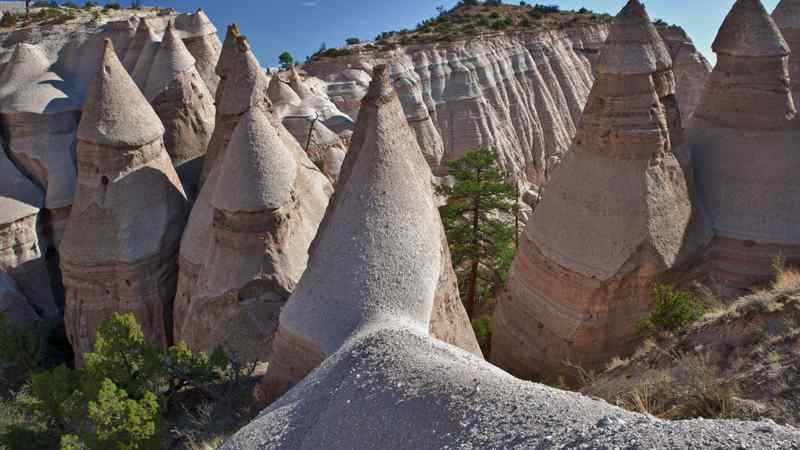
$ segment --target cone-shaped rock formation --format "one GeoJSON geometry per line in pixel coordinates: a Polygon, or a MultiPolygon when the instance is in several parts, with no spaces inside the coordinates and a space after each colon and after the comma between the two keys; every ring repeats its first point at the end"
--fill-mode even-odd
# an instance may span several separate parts
{"type": "Polygon", "coordinates": [[[188,50],[196,60],[195,64],[197,71],[213,96],[216,92],[220,79],[215,70],[219,60],[222,45],[217,34],[216,28],[202,9],[198,9],[195,13],[178,15],[175,20],[176,27],[179,31],[188,50]]]}
{"type": "Polygon", "coordinates": [[[301,100],[297,93],[292,88],[289,83],[282,80],[279,75],[276,74],[271,78],[268,89],[268,96],[270,101],[275,105],[298,104],[302,101],[301,100]]]}
{"type": "Polygon", "coordinates": [[[236,45],[224,48],[231,55],[224,55],[225,71],[216,104],[216,111],[215,128],[209,144],[201,176],[200,185],[204,184],[217,160],[227,147],[233,132],[242,114],[255,106],[267,107],[268,101],[268,81],[257,60],[251,51],[249,43],[245,37],[239,35],[236,39],[236,45]]]}
{"type": "MultiPolygon", "coordinates": [[[[558,170],[528,224],[509,279],[509,295],[498,303],[493,329],[492,358],[500,366],[524,378],[564,376],[574,380],[575,375],[565,361],[593,371],[615,356],[634,350],[635,324],[650,308],[650,283],[680,278],[685,267],[705,245],[711,235],[703,225],[702,214],[693,210],[688,184],[682,168],[671,149],[669,108],[661,99],[675,94],[670,57],[639,0],[631,0],[617,17],[598,63],[598,74],[571,151],[558,170]]],[[[680,117],[673,126],[680,128],[680,117]]]]}
{"type": "MultiPolygon", "coordinates": [[[[189,53],[171,23],[167,27],[164,38],[157,52],[147,80],[145,94],[161,120],[166,130],[164,140],[167,151],[176,167],[205,153],[209,141],[214,130],[215,110],[213,97],[198,73],[195,64],[195,58],[189,53]]],[[[186,185],[195,186],[198,180],[183,180],[186,185]]]]}
{"type": "Polygon", "coordinates": [[[319,175],[298,160],[295,153],[289,150],[266,115],[258,109],[253,109],[243,116],[220,163],[218,179],[212,193],[213,223],[206,261],[202,268],[187,311],[176,334],[196,351],[210,351],[219,346],[249,361],[267,361],[281,308],[293,290],[306,267],[308,250],[327,207],[329,192],[313,180],[319,175]]]}
{"type": "Polygon", "coordinates": [[[361,143],[350,150],[336,198],[312,251],[309,268],[281,314],[279,337],[293,352],[295,374],[301,376],[327,356],[323,364],[220,447],[224,450],[351,448],[369,449],[488,448],[625,448],[635,442],[643,448],[663,447],[665,442],[676,448],[704,447],[711,441],[722,447],[787,448],[800,444],[800,431],[769,424],[770,433],[756,432],[767,424],[740,422],[690,421],[670,422],[632,413],[585,397],[518,380],[462,349],[430,337],[428,326],[435,304],[436,277],[440,222],[431,196],[429,179],[417,170],[424,161],[418,148],[407,148],[416,139],[402,120],[402,109],[387,89],[363,103],[374,111],[362,116],[354,142],[361,143]]]}
{"type": "Polygon", "coordinates": [[[168,341],[165,326],[169,321],[170,304],[174,296],[177,277],[177,251],[186,216],[186,198],[163,144],[163,126],[116,56],[110,41],[106,41],[102,64],[91,84],[78,131],[77,157],[78,181],[74,204],[60,248],[62,270],[66,294],[65,322],[68,336],[80,365],[84,353],[91,351],[96,330],[115,313],[133,312],[142,326],[146,339],[155,345],[164,346],[168,341]]]}
{"type": "Polygon", "coordinates": [[[791,50],[791,54],[789,60],[789,73],[792,85],[791,88],[793,92],[796,109],[800,103],[800,0],[782,0],[773,12],[772,17],[774,21],[779,28],[781,33],[791,50]]]}
{"type": "Polygon", "coordinates": [[[738,0],[723,23],[713,47],[719,58],[687,130],[695,167],[699,191],[713,224],[716,235],[710,253],[714,278],[721,287],[735,290],[749,288],[753,283],[767,281],[774,276],[772,261],[777,255],[792,264],[800,261],[800,181],[795,173],[800,161],[797,143],[800,138],[800,126],[790,88],[788,66],[789,49],[779,30],[759,0],[738,0]]]}
{"type": "Polygon", "coordinates": [[[311,97],[315,94],[307,87],[294,66],[292,66],[289,71],[289,76],[290,84],[292,88],[302,100],[311,97]]]}
{"type": "MultiPolygon", "coordinates": [[[[148,76],[160,44],[160,39],[148,22],[147,18],[143,18],[140,22],[139,28],[129,51],[130,52],[138,53],[135,64],[129,71],[134,81],[140,90],[144,91],[146,86],[148,76]]],[[[126,55],[126,62],[134,57],[132,53],[130,56],[126,55]]]]}
{"type": "Polygon", "coordinates": [[[37,215],[43,205],[43,193],[36,185],[19,171],[7,156],[4,148],[0,142],[0,275],[10,278],[4,281],[0,279],[0,309],[8,310],[12,319],[18,314],[32,320],[28,312],[34,313],[37,319],[46,319],[54,322],[58,317],[58,309],[51,288],[50,280],[37,233],[37,215]],[[17,305],[8,304],[12,298],[21,302],[17,305]]]}
{"type": "Polygon", "coordinates": [[[312,259],[297,288],[281,313],[278,332],[273,343],[274,354],[267,383],[269,393],[275,395],[302,378],[341,347],[347,338],[372,323],[387,321],[407,324],[427,334],[430,328],[432,334],[479,355],[480,351],[463,307],[452,283],[442,283],[442,267],[451,265],[449,261],[441,261],[447,253],[441,223],[431,190],[431,174],[404,115],[398,97],[389,84],[387,66],[379,66],[375,71],[371,87],[362,105],[356,131],[333,199],[311,251],[312,259]],[[432,320],[440,309],[447,309],[447,320],[432,320]]]}

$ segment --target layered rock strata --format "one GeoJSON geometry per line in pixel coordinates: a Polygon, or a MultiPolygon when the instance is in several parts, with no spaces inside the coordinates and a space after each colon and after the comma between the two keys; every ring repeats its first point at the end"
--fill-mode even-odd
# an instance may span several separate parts
{"type": "Polygon", "coordinates": [[[774,276],[773,261],[778,257],[790,264],[800,263],[800,185],[794,169],[800,165],[797,143],[800,138],[800,126],[790,88],[789,67],[789,48],[776,25],[758,0],[738,0],[722,24],[713,47],[719,58],[687,131],[696,171],[699,191],[711,218],[716,235],[710,253],[714,279],[723,291],[745,289],[759,282],[769,281],[774,276]]]}
{"type": "Polygon", "coordinates": [[[397,99],[384,103],[390,93],[387,83],[385,93],[364,103],[365,109],[384,102],[378,113],[368,112],[369,126],[360,126],[353,142],[373,140],[376,132],[386,137],[385,145],[367,145],[360,151],[351,148],[336,200],[312,253],[309,268],[281,314],[281,335],[295,348],[294,358],[315,365],[314,358],[325,358],[323,364],[221,446],[222,450],[349,448],[377,449],[476,448],[588,448],[663,447],[665,443],[674,448],[720,447],[789,448],[800,445],[800,431],[765,423],[702,420],[671,422],[633,413],[582,396],[518,380],[467,351],[431,337],[429,330],[435,295],[440,222],[430,195],[429,181],[415,168],[425,160],[405,147],[415,139],[407,126],[401,133],[386,116],[402,114],[397,99]]]}
{"type": "Polygon", "coordinates": [[[110,41],[106,41],[102,63],[90,87],[77,135],[77,158],[78,176],[75,200],[60,248],[62,273],[66,293],[65,326],[79,365],[84,354],[91,351],[97,329],[115,313],[135,313],[148,341],[162,347],[168,343],[167,326],[177,279],[177,252],[187,213],[186,198],[163,143],[164,127],[116,56],[110,41]]]}
{"type": "Polygon", "coordinates": [[[309,267],[281,313],[266,388],[273,398],[301,379],[340,347],[348,336],[376,321],[387,320],[413,324],[421,329],[477,355],[481,353],[452,279],[451,262],[443,260],[447,253],[443,230],[431,190],[431,174],[405,118],[398,97],[389,84],[388,67],[379,65],[361,109],[357,127],[340,176],[337,189],[312,249],[309,267]],[[369,273],[376,269],[387,275],[376,277],[369,273]]]}
{"type": "MultiPolygon", "coordinates": [[[[158,49],[149,72],[144,93],[161,120],[166,130],[164,141],[167,151],[176,167],[181,165],[204,154],[214,129],[215,110],[214,99],[196,69],[195,60],[179,37],[171,23],[167,28],[162,42],[158,49]]],[[[186,185],[196,184],[196,180],[183,180],[186,185]]]]}
{"type": "Polygon", "coordinates": [[[510,274],[507,297],[498,302],[493,324],[492,359],[497,365],[523,378],[564,376],[568,381],[576,379],[575,365],[591,371],[602,367],[613,357],[631,352],[638,341],[634,325],[652,308],[650,294],[653,282],[675,282],[685,277],[711,237],[702,210],[692,205],[690,185],[671,146],[671,136],[680,132],[680,116],[675,117],[670,130],[670,118],[678,113],[674,105],[675,86],[670,54],[639,1],[631,0],[617,17],[597,63],[597,77],[571,151],[557,171],[529,221],[510,274]]]}
{"type": "Polygon", "coordinates": [[[0,312],[5,312],[11,321],[24,318],[30,324],[44,320],[51,322],[57,321],[59,311],[51,289],[51,285],[43,250],[38,238],[37,217],[44,202],[44,194],[35,184],[21,173],[7,156],[4,148],[0,142],[0,286],[0,298],[0,312]]]}
{"type": "Polygon", "coordinates": [[[221,158],[218,176],[210,199],[213,210],[213,222],[206,260],[201,269],[179,335],[193,350],[209,351],[219,347],[247,361],[269,361],[272,337],[277,327],[280,311],[306,268],[309,248],[327,206],[330,192],[326,185],[317,182],[318,174],[285,145],[265,114],[258,109],[252,109],[243,116],[234,133],[229,147],[221,158]]]}
{"type": "Polygon", "coordinates": [[[800,1],[796,0],[781,0],[773,12],[772,17],[791,50],[791,54],[789,58],[789,76],[794,97],[794,101],[796,109],[800,103],[800,1]]]}
{"type": "Polygon", "coordinates": [[[673,63],[673,71],[676,83],[676,98],[682,118],[682,126],[686,126],[699,102],[707,80],[711,72],[712,68],[709,62],[696,48],[694,44],[685,31],[677,26],[659,26],[658,30],[669,50],[673,63]]]}

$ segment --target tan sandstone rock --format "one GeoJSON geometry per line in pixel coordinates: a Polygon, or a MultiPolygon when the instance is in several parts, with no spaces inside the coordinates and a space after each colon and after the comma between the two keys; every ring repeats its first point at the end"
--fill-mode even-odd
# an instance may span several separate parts
{"type": "Polygon", "coordinates": [[[796,0],[781,0],[771,15],[773,19],[787,43],[792,53],[789,58],[789,74],[791,82],[791,86],[794,96],[795,107],[797,108],[800,103],[800,1],[796,0]]]}
{"type": "MultiPolygon", "coordinates": [[[[166,130],[164,141],[167,151],[176,167],[181,165],[204,154],[214,129],[215,110],[213,97],[195,68],[195,59],[189,52],[179,37],[173,25],[169,24],[165,32],[164,38],[156,54],[149,73],[144,93],[163,123],[166,130]]],[[[184,180],[186,185],[196,185],[196,181],[184,180]]]]}
{"type": "Polygon", "coordinates": [[[58,318],[58,309],[53,294],[42,247],[37,234],[37,216],[44,202],[44,196],[42,190],[20,172],[8,157],[0,142],[0,273],[3,277],[0,281],[0,298],[0,312],[6,312],[9,320],[26,319],[30,325],[42,319],[55,323],[58,318]]]}
{"type": "Polygon", "coordinates": [[[687,131],[694,161],[699,191],[713,223],[715,235],[710,254],[714,277],[722,291],[748,288],[755,283],[770,280],[774,275],[772,260],[777,257],[784,258],[790,265],[800,261],[800,185],[794,169],[800,164],[797,142],[800,138],[800,126],[790,88],[789,71],[789,46],[759,0],[738,0],[723,23],[713,46],[718,60],[687,131]]]}
{"type": "MultiPolygon", "coordinates": [[[[527,227],[509,277],[509,295],[498,302],[493,326],[492,359],[498,365],[523,378],[564,376],[573,381],[576,375],[570,363],[591,371],[601,367],[613,357],[633,351],[636,340],[635,323],[649,311],[651,283],[673,281],[687,276],[688,267],[711,237],[700,210],[692,206],[690,187],[671,146],[670,114],[665,100],[674,99],[675,87],[670,55],[639,0],[631,0],[618,15],[597,63],[598,74],[571,151],[554,175],[527,227]]],[[[679,115],[673,126],[680,128],[679,115]]]]}
{"type": "Polygon", "coordinates": [[[280,311],[306,268],[309,248],[327,206],[330,190],[315,180],[319,174],[287,147],[266,115],[258,109],[252,109],[243,116],[221,161],[211,200],[213,220],[206,261],[202,267],[179,335],[193,350],[209,351],[219,346],[247,361],[268,361],[270,353],[272,337],[277,328],[280,311]]]}
{"type": "Polygon", "coordinates": [[[274,353],[266,383],[269,394],[275,396],[304,377],[342,345],[348,336],[373,321],[390,320],[417,324],[428,332],[477,355],[481,353],[452,279],[444,280],[450,261],[442,261],[447,253],[440,217],[433,199],[430,172],[403,113],[398,97],[389,83],[388,68],[380,65],[375,71],[371,87],[361,107],[357,128],[340,177],[337,189],[311,251],[310,265],[282,312],[273,345],[274,353]],[[361,264],[390,267],[386,277],[375,278],[361,264]]]}
{"type": "Polygon", "coordinates": [[[148,76],[160,44],[159,37],[150,24],[148,18],[143,18],[140,22],[134,41],[129,50],[130,56],[126,55],[125,59],[127,63],[136,55],[136,61],[132,70],[129,70],[131,76],[140,90],[144,91],[146,86],[148,76]]]}
{"type": "Polygon", "coordinates": [[[163,144],[164,127],[116,56],[110,41],[106,41],[103,61],[90,87],[78,131],[77,159],[78,179],[75,201],[60,248],[61,265],[66,293],[65,320],[68,336],[80,365],[84,354],[91,350],[97,329],[115,313],[134,312],[148,341],[163,348],[169,340],[165,326],[170,322],[169,313],[177,279],[177,251],[187,212],[186,198],[163,144]]]}
{"type": "Polygon", "coordinates": [[[222,44],[219,39],[216,28],[201,8],[194,13],[180,14],[175,19],[175,25],[186,47],[196,61],[195,65],[198,73],[204,81],[212,97],[216,92],[220,79],[216,69],[220,56],[222,44]]]}

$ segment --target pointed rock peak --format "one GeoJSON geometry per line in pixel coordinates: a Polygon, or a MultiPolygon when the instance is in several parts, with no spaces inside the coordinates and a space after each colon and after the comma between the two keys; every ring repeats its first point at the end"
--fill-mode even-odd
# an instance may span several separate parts
{"type": "Polygon", "coordinates": [[[39,77],[47,71],[50,65],[46,55],[42,49],[35,45],[24,43],[18,43],[15,48],[11,58],[0,75],[0,98],[1,98],[11,93],[24,83],[29,82],[39,77]]]}
{"type": "Polygon", "coordinates": [[[218,31],[206,14],[202,9],[199,9],[194,13],[179,14],[175,19],[176,28],[180,31],[184,38],[203,36],[214,33],[218,31]]]}
{"type": "Polygon", "coordinates": [[[213,208],[234,212],[250,212],[269,211],[279,209],[291,200],[298,168],[295,158],[285,145],[265,114],[255,107],[244,115],[235,129],[221,165],[219,178],[212,199],[213,208]]]}
{"type": "Polygon", "coordinates": [[[164,130],[162,123],[118,59],[110,40],[106,39],[101,64],[87,91],[87,96],[78,130],[78,139],[106,146],[134,148],[153,142],[162,137],[164,130]]]}
{"type": "Polygon", "coordinates": [[[222,48],[219,60],[215,71],[218,76],[224,76],[228,67],[229,67],[231,61],[234,57],[236,52],[237,40],[241,35],[241,34],[237,24],[233,23],[228,26],[226,36],[222,48]]]}
{"type": "Polygon", "coordinates": [[[737,56],[766,57],[773,56],[777,57],[789,55],[790,51],[788,46],[775,23],[769,15],[760,0],[737,0],[733,7],[725,19],[712,46],[713,52],[737,56]]]}
{"type": "Polygon", "coordinates": [[[296,104],[300,103],[301,99],[288,83],[280,78],[279,75],[275,74],[271,78],[268,90],[268,96],[273,105],[296,104]]]}
{"type": "Polygon", "coordinates": [[[290,82],[292,87],[301,99],[305,99],[314,95],[305,85],[302,79],[294,66],[290,67],[290,82]]]}
{"type": "Polygon", "coordinates": [[[789,29],[800,28],[800,0],[781,0],[773,12],[772,17],[776,24],[781,29],[789,29]]]}
{"type": "Polygon", "coordinates": [[[173,80],[180,74],[194,67],[195,59],[188,50],[183,42],[177,34],[174,25],[170,21],[166,29],[162,43],[159,47],[149,73],[145,89],[146,97],[151,100],[160,94],[169,84],[173,80]]]}
{"type": "Polygon", "coordinates": [[[266,76],[252,51],[246,37],[240,35],[236,41],[236,45],[233,57],[229,62],[228,72],[230,72],[223,95],[217,110],[221,114],[231,115],[236,114],[241,114],[254,105],[266,101],[268,86],[266,76]]]}
{"type": "Polygon", "coordinates": [[[669,69],[673,64],[667,47],[649,17],[643,4],[636,0],[630,0],[616,17],[598,62],[598,72],[603,73],[624,75],[629,74],[647,74],[669,69]]]}

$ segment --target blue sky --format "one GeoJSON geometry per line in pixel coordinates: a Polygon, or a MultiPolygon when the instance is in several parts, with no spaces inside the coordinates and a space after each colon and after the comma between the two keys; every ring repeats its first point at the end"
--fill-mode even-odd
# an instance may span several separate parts
{"type": "MultiPolygon", "coordinates": [[[[437,6],[453,7],[457,0],[144,0],[145,4],[152,4],[187,11],[202,7],[224,35],[226,24],[237,22],[244,34],[249,37],[262,66],[277,66],[277,56],[287,49],[300,61],[317,50],[324,41],[328,47],[340,46],[348,36],[371,40],[382,31],[412,28],[419,22],[435,15],[437,6]]],[[[718,28],[735,0],[643,0],[653,20],[658,18],[683,26],[689,33],[703,53],[713,60],[710,47],[718,28]]],[[[584,7],[600,12],[616,14],[627,0],[538,0],[541,3],[561,5],[562,9],[577,9],[584,7]]],[[[779,0],[762,0],[770,13],[779,0]]],[[[120,0],[124,4],[130,0],[120,0]]]]}

